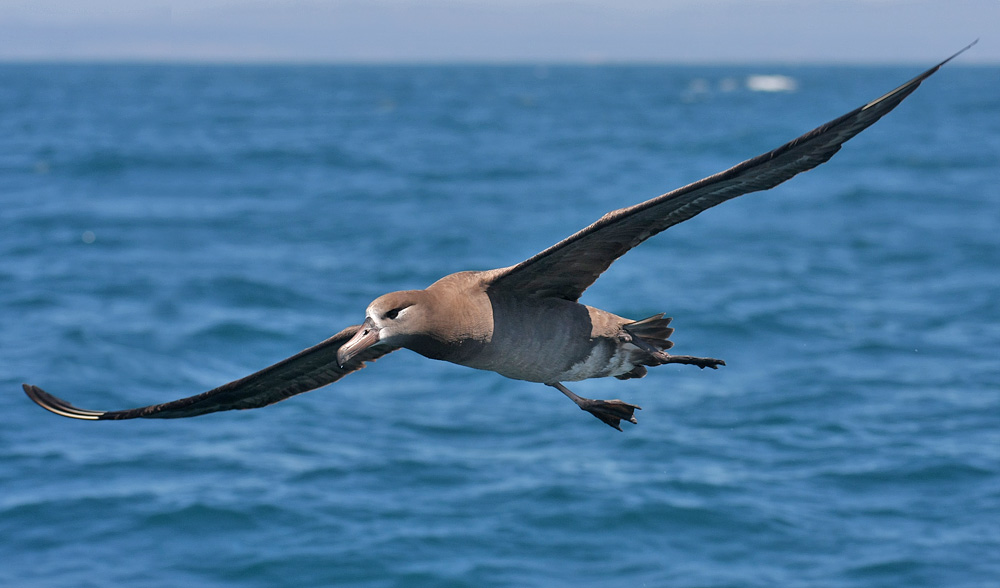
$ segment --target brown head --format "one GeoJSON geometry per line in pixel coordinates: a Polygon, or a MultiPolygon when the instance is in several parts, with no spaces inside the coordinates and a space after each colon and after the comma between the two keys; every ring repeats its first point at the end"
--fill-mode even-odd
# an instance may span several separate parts
{"type": "Polygon", "coordinates": [[[337,353],[338,362],[342,367],[352,358],[367,348],[377,345],[388,345],[394,347],[406,347],[407,340],[419,336],[427,331],[430,314],[430,306],[426,290],[408,290],[388,293],[377,298],[367,307],[365,320],[355,335],[340,347],[337,353]]]}

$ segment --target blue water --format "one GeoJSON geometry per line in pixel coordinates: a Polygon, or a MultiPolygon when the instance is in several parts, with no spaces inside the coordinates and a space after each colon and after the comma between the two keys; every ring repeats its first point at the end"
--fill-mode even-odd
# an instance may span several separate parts
{"type": "Polygon", "coordinates": [[[0,566],[3,587],[352,586],[986,587],[1000,580],[1000,68],[954,65],[940,71],[893,113],[850,143],[829,163],[772,191],[728,202],[643,244],[623,258],[584,297],[583,301],[635,319],[663,311],[674,317],[676,352],[726,359],[719,372],[664,365],[642,380],[593,380],[571,386],[582,395],[639,403],[639,425],[618,434],[548,388],[398,352],[332,386],[265,409],[170,421],[86,422],[57,418],[30,403],[19,384],[32,382],[87,409],[127,408],[187,396],[255,371],[362,320],[366,303],[384,291],[425,286],[446,273],[514,264],[619,207],[638,202],[756,155],[884,93],[920,71],[915,67],[375,67],[0,65],[0,566]],[[778,73],[795,79],[796,92],[747,91],[747,75],[778,73]]]}

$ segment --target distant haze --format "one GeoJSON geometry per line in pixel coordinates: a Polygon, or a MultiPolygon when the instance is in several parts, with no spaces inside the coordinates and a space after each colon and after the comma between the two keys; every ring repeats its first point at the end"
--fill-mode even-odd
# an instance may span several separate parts
{"type": "Polygon", "coordinates": [[[86,60],[364,62],[629,62],[719,63],[773,62],[930,63],[981,37],[979,45],[961,59],[963,63],[1000,62],[1000,0],[822,0],[427,0],[181,0],[137,2],[133,0],[0,0],[0,60],[86,60]]]}

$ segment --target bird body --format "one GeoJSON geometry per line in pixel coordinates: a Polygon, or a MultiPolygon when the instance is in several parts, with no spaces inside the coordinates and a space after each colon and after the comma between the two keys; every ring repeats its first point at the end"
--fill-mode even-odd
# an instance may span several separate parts
{"type": "Polygon", "coordinates": [[[262,407],[333,382],[396,349],[407,348],[426,357],[497,373],[509,378],[551,385],[608,425],[620,430],[621,419],[635,423],[634,411],[640,408],[617,400],[592,400],[575,395],[560,382],[606,377],[633,378],[645,376],[648,367],[676,363],[713,369],[726,364],[719,359],[670,354],[670,320],[661,314],[635,321],[578,302],[581,295],[615,260],[650,237],[727,200],[756,191],[767,190],[830,159],[842,145],[895,108],[927,78],[971,45],[888,93],[773,150],[736,165],[727,170],[649,200],[605,214],[596,222],[517,265],[486,271],[465,271],[447,275],[423,290],[404,290],[379,296],[366,309],[364,323],[347,328],[316,345],[260,371],[201,394],[161,404],[120,411],[82,410],[30,384],[22,386],[30,398],[47,410],[63,416],[89,420],[118,420],[136,418],[181,418],[226,410],[262,407]]]}
{"type": "MultiPolygon", "coordinates": [[[[395,321],[405,321],[428,308],[428,316],[422,316],[418,334],[386,335],[385,344],[410,349],[424,356],[478,369],[493,371],[509,378],[541,383],[549,383],[619,375],[632,370],[636,363],[631,356],[644,351],[622,339],[624,325],[634,322],[597,308],[555,297],[525,298],[501,290],[489,290],[488,285],[490,272],[461,272],[443,278],[423,291],[407,291],[402,297],[393,293],[374,301],[365,314],[380,325],[389,321],[383,318],[386,312],[414,300],[431,299],[430,303],[415,302],[400,312],[395,321]],[[438,309],[447,309],[440,315],[433,315],[438,309]]],[[[351,347],[346,343],[342,351],[351,347]]]]}

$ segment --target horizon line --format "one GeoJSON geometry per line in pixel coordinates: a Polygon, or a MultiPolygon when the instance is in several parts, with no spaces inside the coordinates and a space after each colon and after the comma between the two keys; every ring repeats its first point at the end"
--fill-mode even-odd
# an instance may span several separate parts
{"type": "MultiPolygon", "coordinates": [[[[723,60],[703,59],[676,60],[651,58],[618,59],[586,58],[475,58],[471,59],[451,58],[293,58],[269,57],[247,58],[199,57],[129,57],[117,56],[76,58],[72,57],[0,57],[0,65],[109,65],[184,66],[383,66],[391,67],[432,66],[562,67],[641,66],[718,67],[766,66],[775,67],[821,66],[826,67],[904,67],[925,64],[923,59],[876,60],[796,59],[723,60]]],[[[1000,60],[973,60],[956,63],[951,67],[981,67],[1000,66],[1000,60]]]]}

